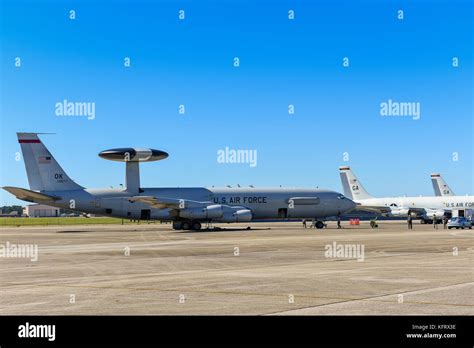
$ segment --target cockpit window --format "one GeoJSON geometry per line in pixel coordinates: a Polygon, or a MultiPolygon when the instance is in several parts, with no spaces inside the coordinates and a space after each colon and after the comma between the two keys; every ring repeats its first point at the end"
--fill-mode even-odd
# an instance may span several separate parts
{"type": "Polygon", "coordinates": [[[341,194],[340,194],[336,197],[339,199],[345,199],[345,196],[341,194]]]}

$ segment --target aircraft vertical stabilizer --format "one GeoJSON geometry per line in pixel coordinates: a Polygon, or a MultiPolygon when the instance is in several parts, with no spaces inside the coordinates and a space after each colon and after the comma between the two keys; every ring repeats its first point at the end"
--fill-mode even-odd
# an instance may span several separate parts
{"type": "Polygon", "coordinates": [[[345,196],[353,200],[356,200],[373,198],[364,188],[352,171],[349,166],[343,166],[339,168],[340,172],[341,181],[343,188],[345,196]]]}
{"type": "Polygon", "coordinates": [[[38,133],[17,133],[19,143],[20,143],[26,169],[28,179],[31,190],[38,191],[50,191],[73,190],[83,189],[83,187],[75,183],[64,171],[38,137],[38,133]]]}
{"type": "Polygon", "coordinates": [[[431,174],[431,179],[433,187],[435,194],[435,196],[454,196],[454,193],[446,183],[439,173],[435,173],[431,174]]]}

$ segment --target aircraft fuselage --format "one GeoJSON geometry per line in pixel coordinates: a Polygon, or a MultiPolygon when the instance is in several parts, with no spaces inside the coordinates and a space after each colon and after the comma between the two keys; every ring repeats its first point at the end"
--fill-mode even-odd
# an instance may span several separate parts
{"type": "MultiPolygon", "coordinates": [[[[243,207],[252,211],[252,219],[304,218],[315,219],[342,214],[354,208],[355,203],[336,192],[327,190],[313,189],[269,188],[264,189],[250,188],[142,188],[139,196],[154,196],[203,202],[207,202],[211,205],[222,205],[243,207]],[[320,200],[315,204],[292,204],[291,199],[295,197],[316,197],[320,200]]],[[[161,209],[150,207],[147,203],[137,202],[131,202],[129,198],[137,196],[124,190],[116,189],[84,189],[80,190],[44,192],[43,193],[61,197],[61,199],[47,204],[61,208],[95,214],[122,218],[139,219],[143,218],[143,211],[149,211],[149,219],[170,220],[180,220],[179,215],[173,214],[172,209],[167,208],[161,209]]]]}

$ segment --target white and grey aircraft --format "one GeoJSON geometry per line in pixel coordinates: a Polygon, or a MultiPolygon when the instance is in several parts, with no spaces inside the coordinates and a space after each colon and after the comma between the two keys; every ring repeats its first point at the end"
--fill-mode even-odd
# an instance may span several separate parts
{"type": "Polygon", "coordinates": [[[453,196],[455,195],[453,191],[450,188],[442,177],[439,173],[435,173],[431,174],[431,179],[433,187],[435,194],[435,196],[453,196]]]}
{"type": "Polygon", "coordinates": [[[337,192],[319,189],[258,188],[144,188],[140,187],[139,163],[165,159],[169,155],[165,152],[153,149],[131,148],[110,149],[98,154],[102,158],[126,163],[126,189],[87,189],[74,182],[64,171],[38,137],[38,133],[17,133],[25,164],[30,189],[6,186],[2,188],[14,195],[19,199],[76,211],[114,217],[145,220],[154,219],[173,222],[173,229],[189,229],[200,230],[203,222],[247,222],[258,219],[282,219],[291,218],[316,220],[316,228],[322,228],[324,218],[346,213],[355,208],[356,203],[337,192]]]}
{"type": "Polygon", "coordinates": [[[450,213],[454,210],[458,210],[464,214],[465,210],[470,210],[474,209],[474,196],[446,196],[393,197],[375,198],[368,193],[352,171],[349,166],[344,166],[339,168],[344,194],[358,204],[356,210],[367,211],[387,216],[402,217],[406,217],[410,214],[415,214],[421,218],[423,222],[428,222],[434,219],[440,220],[446,213],[450,213]]]}

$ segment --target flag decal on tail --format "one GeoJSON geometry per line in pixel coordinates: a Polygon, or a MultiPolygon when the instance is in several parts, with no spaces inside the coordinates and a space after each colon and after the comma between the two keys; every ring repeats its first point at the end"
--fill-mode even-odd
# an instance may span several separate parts
{"type": "Polygon", "coordinates": [[[38,163],[43,164],[47,164],[51,163],[51,157],[49,156],[42,156],[38,157],[38,163]]]}
{"type": "Polygon", "coordinates": [[[40,140],[38,139],[19,139],[19,143],[40,143],[40,140]]]}

